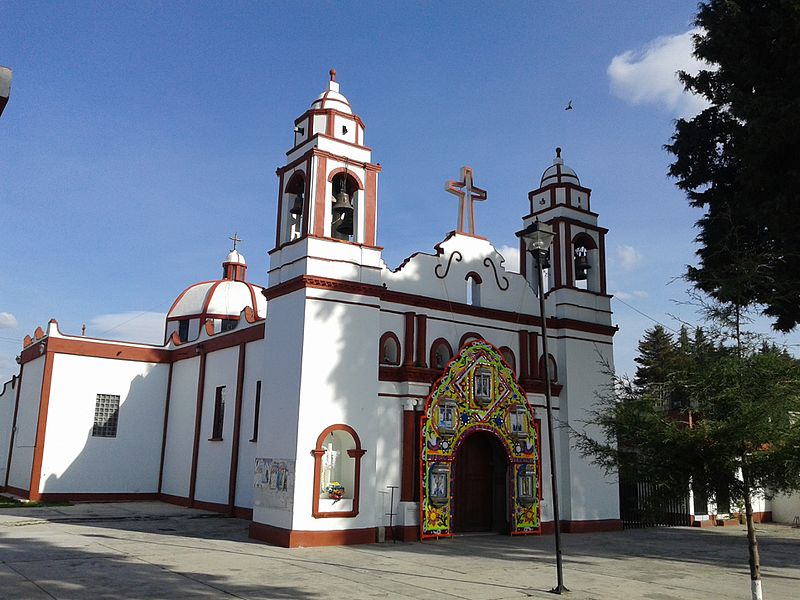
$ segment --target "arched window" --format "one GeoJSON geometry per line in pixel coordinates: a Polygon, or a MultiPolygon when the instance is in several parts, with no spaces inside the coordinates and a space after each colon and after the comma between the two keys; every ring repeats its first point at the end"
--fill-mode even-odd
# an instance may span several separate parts
{"type": "Polygon", "coordinates": [[[325,429],[318,437],[316,446],[312,452],[315,464],[312,512],[313,518],[339,517],[354,517],[358,514],[360,485],[360,465],[361,459],[366,451],[361,448],[360,440],[354,429],[344,424],[335,424],[325,429]]]}
{"type": "Polygon", "coordinates": [[[461,348],[468,342],[474,340],[484,340],[483,336],[476,332],[466,332],[461,338],[459,342],[459,348],[461,348]]]}
{"type": "MultiPolygon", "coordinates": [[[[548,355],[549,366],[550,380],[554,382],[558,381],[558,377],[557,366],[556,361],[552,354],[548,355]]],[[[544,380],[544,357],[540,357],[539,365],[539,369],[540,377],[544,380]]]]}
{"type": "Polygon", "coordinates": [[[580,232],[572,239],[573,253],[573,271],[574,285],[580,289],[584,289],[597,291],[598,287],[598,276],[596,272],[597,258],[597,246],[593,238],[585,232],[580,232]]]}
{"type": "Polygon", "coordinates": [[[479,307],[481,303],[480,285],[482,281],[479,275],[474,272],[469,272],[466,277],[466,303],[467,305],[479,307]]]}
{"type": "Polygon", "coordinates": [[[343,171],[335,174],[331,181],[332,206],[331,217],[331,238],[349,241],[357,241],[356,230],[356,225],[358,221],[358,200],[359,184],[352,174],[343,171]]]}
{"type": "Polygon", "coordinates": [[[379,363],[386,365],[400,365],[400,343],[397,335],[392,332],[386,332],[381,336],[379,344],[379,363]]]}
{"type": "Polygon", "coordinates": [[[516,375],[516,362],[514,354],[512,350],[508,346],[504,346],[499,349],[500,353],[504,360],[516,375]]]}
{"type": "Polygon", "coordinates": [[[305,211],[305,178],[303,172],[297,171],[291,177],[285,188],[284,201],[286,204],[286,240],[291,241],[299,238],[302,234],[303,215],[305,211]]]}
{"type": "Polygon", "coordinates": [[[429,364],[432,369],[444,369],[453,356],[452,346],[443,338],[438,338],[433,343],[431,347],[429,364]]]}

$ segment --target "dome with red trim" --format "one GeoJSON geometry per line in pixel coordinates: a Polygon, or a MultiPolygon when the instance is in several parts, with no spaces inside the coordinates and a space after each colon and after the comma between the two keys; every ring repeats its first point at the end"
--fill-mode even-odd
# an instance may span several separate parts
{"type": "Polygon", "coordinates": [[[235,249],[228,254],[223,264],[223,279],[196,283],[184,290],[174,302],[167,315],[167,320],[206,318],[238,318],[245,308],[250,307],[258,317],[263,318],[266,314],[266,298],[262,295],[263,287],[245,281],[246,263],[244,257],[235,249]]]}
{"type": "Polygon", "coordinates": [[[561,157],[561,148],[556,148],[556,157],[554,158],[552,166],[548,167],[544,172],[541,179],[541,188],[551,184],[557,184],[568,183],[580,186],[580,181],[575,171],[566,165],[561,157]]]}
{"type": "Polygon", "coordinates": [[[335,80],[336,73],[335,69],[330,69],[330,80],[328,83],[327,89],[314,100],[311,105],[311,110],[336,110],[343,113],[352,115],[353,113],[347,98],[339,92],[339,85],[335,80]]]}

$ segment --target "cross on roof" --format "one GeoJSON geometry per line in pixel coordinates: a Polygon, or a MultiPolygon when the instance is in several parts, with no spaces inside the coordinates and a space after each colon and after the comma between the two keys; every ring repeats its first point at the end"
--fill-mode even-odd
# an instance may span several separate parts
{"type": "Polygon", "coordinates": [[[228,238],[233,241],[233,247],[232,251],[236,251],[237,249],[237,244],[243,241],[242,239],[238,238],[237,232],[231,237],[228,238]]]}
{"type": "Polygon", "coordinates": [[[487,191],[473,185],[473,173],[471,167],[465,166],[461,170],[462,179],[459,181],[448,181],[445,187],[446,191],[459,197],[459,204],[457,232],[475,235],[474,204],[475,201],[482,201],[487,199],[487,191]],[[464,224],[466,216],[467,225],[466,230],[464,224]]]}

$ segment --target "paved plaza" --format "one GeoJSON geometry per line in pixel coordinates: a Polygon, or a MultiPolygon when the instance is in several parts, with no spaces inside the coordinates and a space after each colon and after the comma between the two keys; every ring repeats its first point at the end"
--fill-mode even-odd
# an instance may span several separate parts
{"type": "MultiPolygon", "coordinates": [[[[63,507],[0,509],[0,598],[33,599],[165,598],[328,599],[342,600],[420,598],[450,599],[457,598],[480,599],[554,598],[547,591],[555,582],[552,536],[513,537],[480,534],[424,543],[386,543],[363,546],[292,549],[272,547],[247,539],[247,521],[155,502],[147,503],[80,504],[63,507]]],[[[749,599],[746,540],[743,526],[710,529],[666,528],[609,533],[564,535],[565,579],[572,599],[617,599],[677,600],[729,598],[749,599]]],[[[770,524],[759,526],[766,600],[800,598],[800,529],[770,524]]]]}

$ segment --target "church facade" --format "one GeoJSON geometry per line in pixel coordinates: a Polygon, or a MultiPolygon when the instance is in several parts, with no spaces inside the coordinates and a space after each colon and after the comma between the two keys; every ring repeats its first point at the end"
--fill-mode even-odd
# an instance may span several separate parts
{"type": "Polygon", "coordinates": [[[617,482],[571,448],[567,425],[580,426],[600,390],[611,383],[604,365],[613,366],[611,310],[605,275],[605,234],[591,205],[591,193],[558,154],[527,199],[516,231],[540,219],[554,228],[545,294],[549,355],[543,355],[536,269],[522,246],[520,273],[507,271],[497,250],[474,230],[474,202],[487,198],[467,167],[446,189],[459,197],[459,225],[428,253],[415,253],[393,271],[384,264],[377,238],[378,166],[365,143],[365,126],[341,93],[333,71],[327,88],[293,124],[294,140],[279,175],[276,238],[264,287],[248,282],[246,263],[236,244],[223,262],[223,278],[190,285],[176,300],[167,316],[164,344],[157,346],[63,334],[54,320],[24,340],[19,373],[0,393],[0,487],[26,498],[85,500],[157,499],[249,518],[251,537],[286,546],[368,543],[381,539],[433,539],[470,531],[494,531],[517,535],[553,532],[543,367],[551,372],[562,529],[569,532],[620,529],[617,482]]]}

